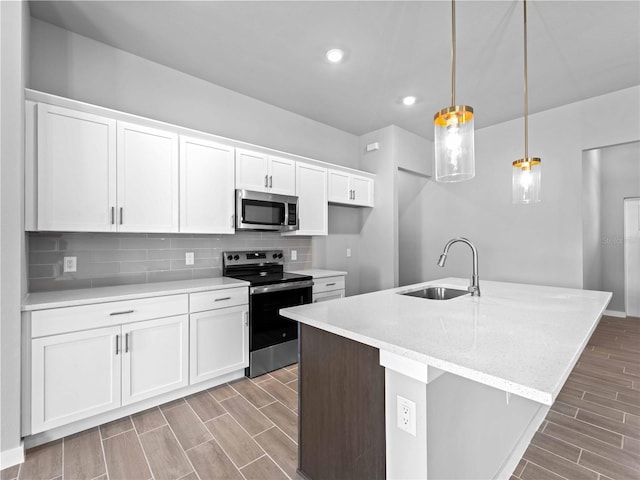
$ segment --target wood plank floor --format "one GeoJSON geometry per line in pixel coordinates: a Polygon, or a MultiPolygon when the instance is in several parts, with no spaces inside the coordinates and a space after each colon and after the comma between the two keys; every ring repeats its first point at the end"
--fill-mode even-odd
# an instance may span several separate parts
{"type": "MultiPolygon", "coordinates": [[[[189,479],[297,479],[297,365],[252,380],[243,379],[29,450],[24,464],[3,470],[0,480],[41,480],[189,479]]],[[[640,478],[640,319],[604,317],[560,394],[513,474],[512,480],[636,480],[640,478]]]]}

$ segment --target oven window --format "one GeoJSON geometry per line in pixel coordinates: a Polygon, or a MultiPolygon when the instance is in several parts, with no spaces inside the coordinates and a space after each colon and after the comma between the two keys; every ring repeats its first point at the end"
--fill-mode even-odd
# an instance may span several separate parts
{"type": "Polygon", "coordinates": [[[285,204],[280,202],[274,202],[246,199],[242,199],[242,218],[243,223],[263,225],[283,225],[285,217],[285,204]]]}
{"type": "Polygon", "coordinates": [[[297,339],[297,322],[288,319],[279,315],[278,309],[310,303],[312,294],[311,286],[306,288],[250,295],[251,324],[250,341],[250,350],[253,351],[288,341],[297,339]]]}

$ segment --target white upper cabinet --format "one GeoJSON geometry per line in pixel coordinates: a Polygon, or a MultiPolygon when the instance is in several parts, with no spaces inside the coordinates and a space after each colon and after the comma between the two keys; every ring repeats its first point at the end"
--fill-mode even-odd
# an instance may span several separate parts
{"type": "Polygon", "coordinates": [[[125,122],[117,122],[117,161],[118,197],[117,214],[118,230],[125,232],[177,232],[179,228],[179,190],[178,137],[175,133],[125,122]]]}
{"type": "Polygon", "coordinates": [[[330,169],[329,175],[328,198],[329,202],[357,206],[361,206],[374,207],[374,179],[353,174],[348,172],[330,169]]]}
{"type": "Polygon", "coordinates": [[[327,188],[327,169],[313,165],[298,162],[296,166],[296,193],[299,199],[298,204],[299,230],[283,233],[283,235],[328,235],[328,211],[327,188]]]}
{"type": "Polygon", "coordinates": [[[191,233],[204,233],[231,234],[235,233],[234,226],[235,198],[234,193],[234,148],[229,146],[212,142],[201,138],[191,137],[180,135],[180,232],[191,233]]]}
{"type": "Polygon", "coordinates": [[[115,231],[116,183],[116,120],[46,104],[38,104],[37,111],[37,221],[34,226],[37,230],[64,231],[115,231]]]}
{"type": "Polygon", "coordinates": [[[285,195],[295,195],[296,188],[295,183],[296,172],[295,171],[295,161],[279,157],[268,155],[253,151],[241,149],[236,149],[236,188],[285,195]]]}

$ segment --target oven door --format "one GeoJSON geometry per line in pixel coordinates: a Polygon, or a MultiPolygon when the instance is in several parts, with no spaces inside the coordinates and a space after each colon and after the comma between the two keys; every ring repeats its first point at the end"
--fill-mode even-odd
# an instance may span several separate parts
{"type": "Polygon", "coordinates": [[[250,297],[250,337],[249,348],[250,352],[259,350],[297,339],[298,335],[298,326],[296,322],[279,315],[279,309],[288,307],[311,303],[312,295],[312,286],[282,290],[265,291],[264,293],[252,293],[250,297]]]}
{"type": "Polygon", "coordinates": [[[298,326],[296,322],[279,315],[278,311],[282,308],[310,303],[312,296],[312,281],[307,281],[305,286],[294,286],[287,283],[285,289],[277,289],[282,285],[272,285],[261,287],[252,287],[250,296],[249,351],[249,366],[245,371],[246,376],[252,378],[297,362],[298,358],[298,326]]]}

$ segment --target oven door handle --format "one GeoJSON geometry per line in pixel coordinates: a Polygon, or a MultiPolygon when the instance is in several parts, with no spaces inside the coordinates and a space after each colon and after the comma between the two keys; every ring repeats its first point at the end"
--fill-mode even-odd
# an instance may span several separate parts
{"type": "Polygon", "coordinates": [[[297,289],[305,288],[313,286],[313,280],[305,280],[307,281],[302,281],[285,283],[251,287],[250,292],[251,295],[269,293],[277,291],[281,291],[297,289]]]}

